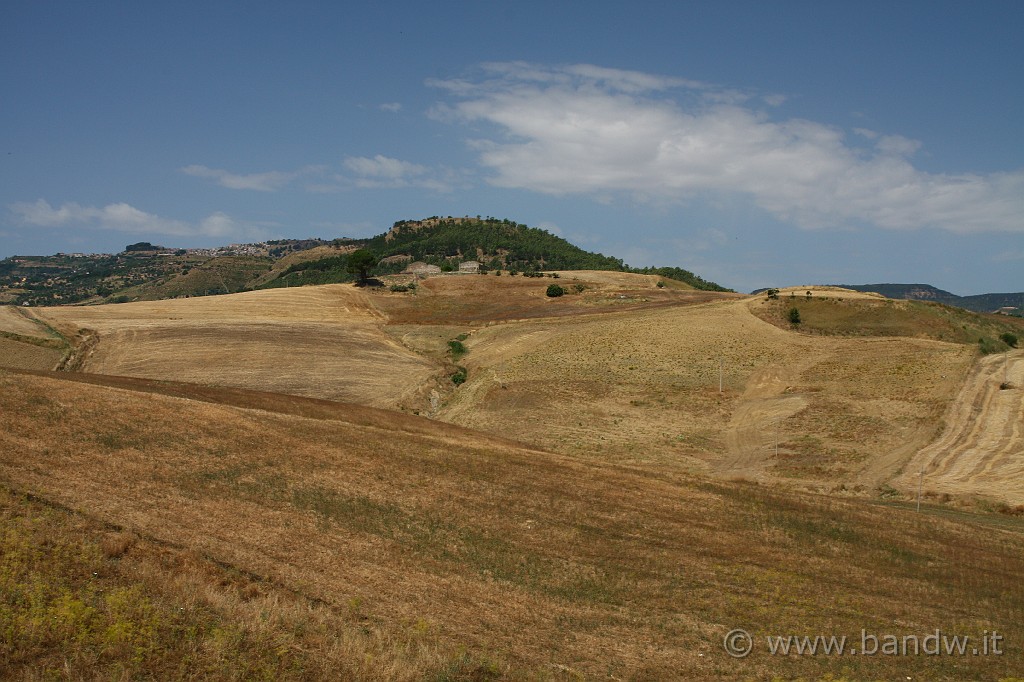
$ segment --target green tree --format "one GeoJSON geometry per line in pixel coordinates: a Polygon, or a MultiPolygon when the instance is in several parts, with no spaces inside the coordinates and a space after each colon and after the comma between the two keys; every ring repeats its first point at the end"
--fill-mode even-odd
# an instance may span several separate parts
{"type": "Polygon", "coordinates": [[[790,324],[797,325],[801,323],[801,319],[800,312],[795,306],[789,310],[788,317],[790,324]]]}
{"type": "Polygon", "coordinates": [[[556,284],[552,284],[547,287],[546,295],[549,297],[561,297],[564,293],[564,289],[560,286],[556,284]]]}
{"type": "Polygon", "coordinates": [[[359,249],[349,255],[346,267],[347,272],[356,276],[357,280],[357,284],[365,284],[369,277],[369,270],[377,264],[377,259],[370,250],[363,249],[359,249]]]}

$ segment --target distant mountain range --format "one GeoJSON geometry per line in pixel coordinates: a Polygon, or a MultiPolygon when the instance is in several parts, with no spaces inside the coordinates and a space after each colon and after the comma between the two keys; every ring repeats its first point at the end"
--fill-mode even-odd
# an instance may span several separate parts
{"type": "Polygon", "coordinates": [[[859,285],[841,284],[836,286],[858,291],[878,293],[888,298],[931,301],[963,308],[977,312],[995,312],[1005,308],[1015,308],[1017,314],[1024,312],[1024,292],[1008,293],[991,293],[968,296],[960,296],[927,284],[905,284],[883,283],[859,285]]]}

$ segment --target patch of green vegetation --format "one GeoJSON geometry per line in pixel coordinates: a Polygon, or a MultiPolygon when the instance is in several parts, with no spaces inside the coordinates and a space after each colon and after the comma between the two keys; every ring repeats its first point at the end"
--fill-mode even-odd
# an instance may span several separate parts
{"type": "Polygon", "coordinates": [[[449,352],[453,360],[457,360],[464,356],[469,351],[463,343],[463,339],[458,338],[447,342],[449,352]]]}

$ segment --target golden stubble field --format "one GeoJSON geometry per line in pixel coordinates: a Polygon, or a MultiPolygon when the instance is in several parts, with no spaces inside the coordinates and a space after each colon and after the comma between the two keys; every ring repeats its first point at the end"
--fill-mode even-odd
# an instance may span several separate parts
{"type": "Polygon", "coordinates": [[[81,370],[86,372],[249,388],[390,407],[418,401],[418,394],[438,373],[435,364],[406,349],[381,330],[382,320],[360,291],[344,284],[294,289],[278,289],[222,296],[85,307],[62,307],[37,310],[36,314],[61,330],[88,329],[98,334],[98,343],[83,360],[81,370]]]}
{"type": "Polygon", "coordinates": [[[214,679],[717,679],[798,678],[893,679],[908,672],[926,679],[999,679],[1021,669],[1024,613],[1024,536],[1019,518],[950,516],[943,508],[886,506],[590,461],[540,451],[439,422],[383,411],[375,424],[362,412],[309,418],[276,410],[272,400],[250,410],[243,390],[228,391],[213,404],[201,393],[174,397],[142,391],[0,372],[0,470],[4,524],[0,600],[0,668],[6,677],[185,677],[198,671],[214,679]],[[1006,639],[1002,656],[771,656],[762,638],[771,635],[847,635],[858,647],[862,628],[883,637],[945,633],[980,638],[995,629],[1006,639]],[[730,658],[721,641],[731,628],[747,628],[758,643],[749,658],[730,658]]]}
{"type": "MultiPolygon", "coordinates": [[[[814,490],[871,495],[893,483],[909,494],[917,487],[904,473],[910,458],[941,435],[976,356],[972,346],[904,336],[821,336],[770,323],[771,305],[766,299],[658,286],[658,277],[621,273],[563,272],[558,279],[484,275],[424,279],[414,294],[357,289],[347,285],[270,290],[225,296],[101,306],[17,310],[0,307],[0,329],[16,334],[47,333],[29,314],[74,340],[86,338],[72,365],[88,373],[175,380],[338,400],[429,415],[588,460],[663,467],[728,478],[780,480],[814,490]],[[468,368],[468,381],[457,388],[447,379],[457,363],[468,368]],[[447,342],[464,335],[468,355],[450,358],[447,342]],[[552,282],[571,292],[557,299],[543,295],[552,282]]],[[[1016,502],[1015,473],[1022,464],[1022,435],[1011,427],[999,449],[1002,464],[984,469],[984,485],[951,487],[935,476],[928,493],[967,492],[1016,502]]],[[[2,338],[7,364],[35,369],[50,368],[60,352],[2,338]]],[[[874,295],[812,286],[819,307],[828,296],[870,323],[873,309],[887,300],[874,295]]],[[[1013,423],[1020,390],[1002,395],[1002,422],[1013,423]]],[[[987,466],[983,450],[973,456],[987,466]]]]}
{"type": "Polygon", "coordinates": [[[752,313],[762,300],[748,298],[574,319],[571,324],[551,320],[481,327],[466,340],[469,381],[455,392],[440,415],[445,419],[495,433],[508,435],[574,456],[648,466],[679,467],[696,472],[755,479],[783,478],[821,488],[871,489],[898,474],[911,455],[939,435],[941,418],[975,358],[971,347],[922,339],[812,337],[777,328],[752,313]]]}

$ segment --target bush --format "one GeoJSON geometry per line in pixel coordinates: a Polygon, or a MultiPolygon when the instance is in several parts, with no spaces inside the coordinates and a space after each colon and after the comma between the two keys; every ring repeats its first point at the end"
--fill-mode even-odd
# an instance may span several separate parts
{"type": "Polygon", "coordinates": [[[457,366],[457,371],[449,376],[451,380],[456,386],[463,384],[468,378],[468,373],[465,367],[457,366]]]}
{"type": "Polygon", "coordinates": [[[998,352],[999,349],[994,341],[988,337],[979,337],[978,342],[981,354],[986,355],[998,352]]]}
{"type": "Polygon", "coordinates": [[[794,325],[797,325],[801,323],[801,317],[798,308],[794,307],[789,310],[788,317],[789,322],[794,325]]]}
{"type": "Polygon", "coordinates": [[[1010,332],[1006,332],[1000,335],[1000,339],[1009,347],[1016,348],[1018,341],[1018,337],[1014,334],[1010,332]]]}
{"type": "Polygon", "coordinates": [[[410,286],[400,284],[390,285],[390,291],[395,292],[406,292],[410,290],[410,286]]]}
{"type": "Polygon", "coordinates": [[[457,339],[448,342],[449,351],[451,352],[453,359],[457,360],[468,352],[468,350],[462,342],[461,340],[457,339]]]}
{"type": "Polygon", "coordinates": [[[659,288],[663,288],[665,287],[665,283],[662,281],[658,281],[655,285],[659,288]]]}
{"type": "Polygon", "coordinates": [[[563,288],[556,284],[552,284],[547,287],[546,295],[549,297],[560,297],[565,293],[563,288]]]}

